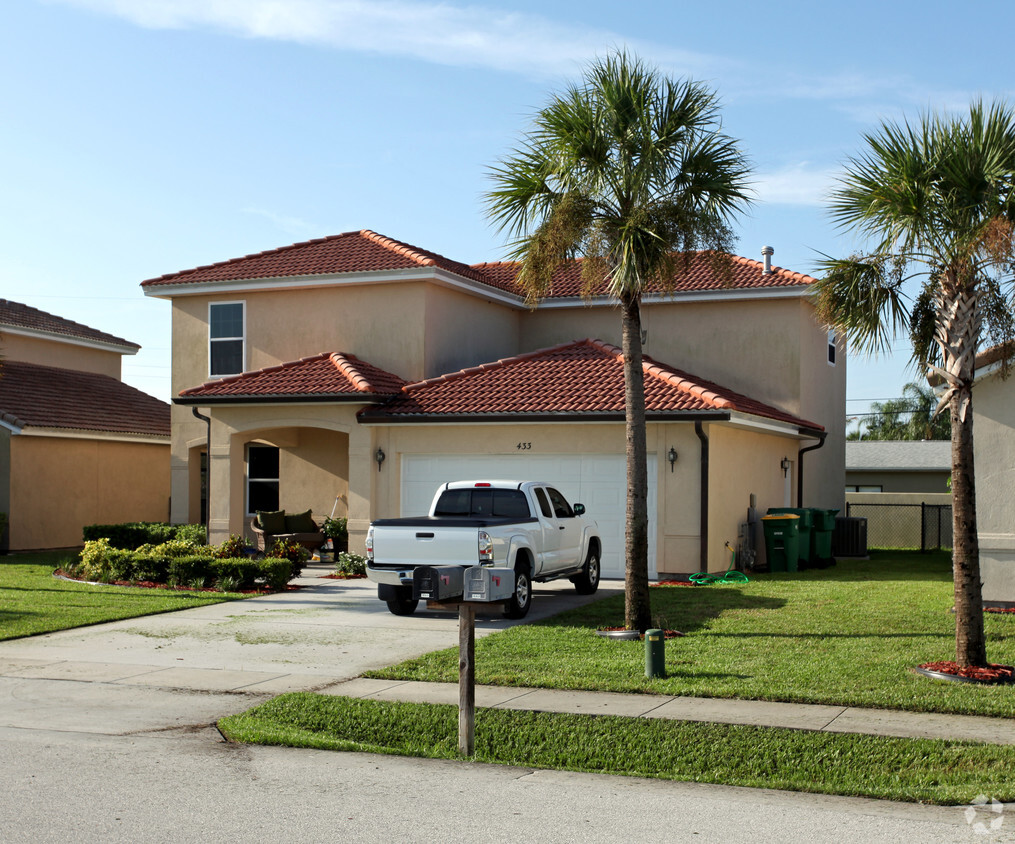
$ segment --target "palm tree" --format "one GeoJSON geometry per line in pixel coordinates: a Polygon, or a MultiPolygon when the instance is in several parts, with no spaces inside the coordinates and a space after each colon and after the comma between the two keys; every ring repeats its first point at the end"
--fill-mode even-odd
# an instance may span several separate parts
{"type": "Polygon", "coordinates": [[[863,430],[851,433],[846,439],[889,440],[944,440],[950,438],[950,427],[949,420],[936,412],[939,400],[931,387],[913,382],[904,384],[901,397],[883,402],[872,402],[871,414],[863,430]]]}
{"type": "Polygon", "coordinates": [[[916,126],[885,122],[876,133],[866,135],[867,151],[851,161],[831,201],[832,216],[844,228],[854,229],[874,244],[868,253],[845,260],[824,260],[825,278],[816,286],[819,317],[843,329],[859,349],[881,351],[897,332],[908,331],[914,343],[914,360],[942,379],[945,390],[936,411],[948,408],[950,414],[954,545],[953,564],[956,623],[956,662],[963,666],[984,666],[986,661],[975,503],[972,398],[974,359],[981,342],[1002,343],[1012,338],[1011,273],[1015,248],[1015,113],[1005,104],[972,103],[968,116],[949,118],[926,114],[916,126]],[[916,276],[922,279],[922,288],[915,300],[907,296],[904,283],[916,276]]]}
{"type": "Polygon", "coordinates": [[[648,584],[647,473],[640,305],[642,293],[650,284],[670,289],[682,263],[680,252],[688,259],[691,250],[710,249],[720,265],[731,244],[730,218],[746,201],[746,161],[734,142],[719,131],[718,102],[711,90],[691,81],[674,81],[622,52],[592,63],[581,83],[570,86],[539,112],[519,148],[490,171],[495,188],[487,194],[488,212],[497,225],[513,237],[512,258],[521,262],[517,279],[533,308],[551,288],[553,271],[563,262],[581,256],[584,294],[607,292],[618,300],[622,314],[628,492],[626,511],[625,621],[628,628],[644,630],[651,625],[648,584]]]}

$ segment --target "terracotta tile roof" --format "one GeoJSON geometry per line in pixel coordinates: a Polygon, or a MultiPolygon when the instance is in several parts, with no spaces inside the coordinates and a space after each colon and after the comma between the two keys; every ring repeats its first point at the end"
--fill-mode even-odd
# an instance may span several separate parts
{"type": "Polygon", "coordinates": [[[170,405],[108,376],[14,361],[4,361],[0,367],[0,419],[18,427],[36,427],[83,430],[100,432],[166,436],[170,435],[170,405]]]}
{"type": "MultiPolygon", "coordinates": [[[[434,267],[515,295],[522,295],[515,281],[519,265],[513,262],[483,263],[470,266],[364,229],[309,241],[142,281],[142,287],[152,289],[162,286],[218,281],[236,281],[408,269],[434,267]]],[[[767,275],[763,274],[763,263],[731,255],[730,276],[726,278],[714,271],[708,252],[691,253],[686,267],[680,267],[674,290],[680,292],[737,289],[803,287],[814,282],[813,277],[776,267],[767,275]]],[[[581,290],[581,260],[561,265],[555,275],[549,298],[579,297],[581,290]]]]}
{"type": "Polygon", "coordinates": [[[316,239],[180,272],[165,275],[142,282],[142,288],[213,281],[264,279],[436,267],[476,281],[484,281],[481,274],[469,266],[437,254],[382,236],[367,229],[316,239]]]}
{"type": "MultiPolygon", "coordinates": [[[[816,279],[801,273],[793,272],[774,266],[770,274],[764,275],[762,262],[736,256],[730,256],[729,276],[725,278],[713,269],[710,252],[689,253],[687,263],[680,262],[672,290],[676,293],[698,291],[719,291],[728,289],[781,288],[801,287],[813,283],[816,279]]],[[[581,269],[582,258],[562,265],[554,274],[551,291],[547,298],[580,297],[582,289],[581,269]]],[[[520,265],[514,261],[472,265],[491,284],[509,292],[519,292],[515,281],[520,265]]],[[[664,292],[663,285],[657,284],[648,287],[648,292],[664,292]]],[[[605,282],[600,291],[605,293],[605,282]]]]}
{"type": "Polygon", "coordinates": [[[359,399],[366,401],[397,394],[406,382],[400,378],[353,356],[340,353],[322,353],[317,355],[259,370],[210,381],[199,386],[181,391],[180,398],[205,400],[270,399],[359,399]]]}
{"type": "Polygon", "coordinates": [[[140,349],[139,345],[115,336],[29,306],[0,298],[0,334],[5,327],[40,331],[90,341],[116,345],[135,352],[140,349]]]}
{"type": "MultiPolygon", "coordinates": [[[[478,366],[437,378],[406,385],[398,396],[385,405],[360,412],[363,419],[392,421],[419,418],[505,415],[602,414],[623,415],[625,403],[622,353],[619,348],[595,339],[586,339],[478,366]]],[[[740,412],[822,431],[823,427],[646,357],[643,363],[647,413],[651,415],[711,412],[740,412]]]]}

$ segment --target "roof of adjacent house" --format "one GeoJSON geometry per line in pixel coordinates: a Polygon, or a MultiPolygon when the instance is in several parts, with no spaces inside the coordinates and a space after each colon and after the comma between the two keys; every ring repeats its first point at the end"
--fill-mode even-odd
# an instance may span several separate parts
{"type": "MultiPolygon", "coordinates": [[[[535,417],[623,418],[625,405],[623,353],[619,348],[595,339],[585,339],[524,354],[404,386],[398,396],[384,405],[361,411],[361,417],[373,421],[405,421],[455,418],[460,420],[535,417]]],[[[686,417],[716,414],[727,417],[734,412],[758,416],[816,431],[824,430],[821,426],[646,357],[643,362],[646,406],[648,417],[686,417]]]]}
{"type": "Polygon", "coordinates": [[[846,446],[846,471],[856,471],[947,472],[951,470],[951,441],[889,441],[869,440],[867,441],[847,441],[846,446]]]}
{"type": "MultiPolygon", "coordinates": [[[[280,279],[431,268],[441,270],[516,295],[523,295],[515,281],[520,265],[515,262],[484,263],[468,265],[367,230],[361,230],[308,241],[166,275],[144,281],[141,286],[152,291],[160,287],[215,282],[280,279]]],[[[677,273],[672,285],[672,292],[716,291],[727,289],[780,288],[805,287],[815,281],[809,276],[775,267],[766,275],[761,262],[735,256],[716,257],[715,253],[693,252],[677,263],[677,273]]],[[[562,265],[554,275],[548,298],[567,298],[582,295],[581,260],[575,260],[562,265]]],[[[649,292],[663,292],[664,285],[653,285],[649,292]]],[[[605,283],[598,293],[605,293],[605,283]]]]}
{"type": "Polygon", "coordinates": [[[81,430],[108,433],[166,436],[170,434],[170,405],[109,376],[15,361],[4,361],[0,367],[0,420],[17,428],[34,427],[81,430]]]}
{"type": "Polygon", "coordinates": [[[140,346],[124,339],[26,305],[0,298],[0,332],[5,327],[99,343],[120,346],[132,353],[136,353],[140,346]]]}
{"type": "Polygon", "coordinates": [[[397,376],[350,355],[336,352],[319,354],[267,368],[209,381],[199,386],[181,391],[180,398],[186,403],[200,401],[265,401],[282,398],[288,401],[340,400],[369,401],[396,394],[406,382],[397,376]]]}

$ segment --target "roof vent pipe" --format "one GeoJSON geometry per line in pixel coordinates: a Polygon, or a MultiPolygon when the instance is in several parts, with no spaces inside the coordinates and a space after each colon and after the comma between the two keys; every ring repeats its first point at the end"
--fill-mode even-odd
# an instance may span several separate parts
{"type": "Polygon", "coordinates": [[[763,271],[763,275],[768,275],[772,274],[772,266],[771,259],[774,252],[774,248],[770,246],[763,246],[761,251],[763,256],[764,264],[763,271]]]}

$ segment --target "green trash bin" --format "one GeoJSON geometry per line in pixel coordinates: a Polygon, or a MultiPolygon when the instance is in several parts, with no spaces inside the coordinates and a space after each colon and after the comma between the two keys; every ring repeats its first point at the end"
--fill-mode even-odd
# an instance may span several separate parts
{"type": "Polygon", "coordinates": [[[763,525],[768,563],[770,572],[794,572],[798,570],[799,517],[795,514],[764,515],[761,519],[763,525]]]}
{"type": "Polygon", "coordinates": [[[807,508],[769,508],[768,515],[793,514],[799,516],[798,563],[800,568],[806,567],[812,556],[812,511],[807,508]]]}
{"type": "Polygon", "coordinates": [[[816,565],[824,566],[830,564],[832,560],[832,545],[835,526],[835,518],[839,509],[829,509],[811,508],[813,525],[812,530],[812,549],[811,562],[816,565]]]}

